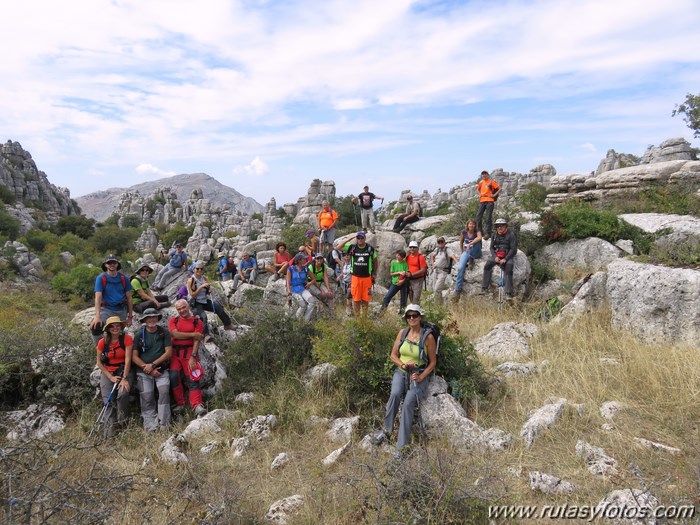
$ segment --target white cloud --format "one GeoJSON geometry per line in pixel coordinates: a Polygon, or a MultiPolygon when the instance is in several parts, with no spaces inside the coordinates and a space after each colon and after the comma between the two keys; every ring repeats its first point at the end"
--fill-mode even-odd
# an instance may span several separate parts
{"type": "Polygon", "coordinates": [[[263,176],[269,174],[269,168],[267,164],[257,155],[249,164],[245,166],[241,166],[234,168],[234,173],[238,174],[243,173],[254,176],[263,176]]]}
{"type": "Polygon", "coordinates": [[[145,175],[155,175],[159,177],[169,177],[177,174],[171,171],[167,171],[159,168],[151,164],[145,163],[146,164],[141,164],[136,167],[135,170],[138,174],[145,175]]]}

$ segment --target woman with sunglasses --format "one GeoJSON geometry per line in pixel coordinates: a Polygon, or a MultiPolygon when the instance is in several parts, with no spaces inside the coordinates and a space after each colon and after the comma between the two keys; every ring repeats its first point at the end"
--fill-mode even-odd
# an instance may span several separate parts
{"type": "Polygon", "coordinates": [[[102,372],[99,383],[102,397],[105,405],[110,401],[104,416],[104,437],[111,437],[115,434],[117,424],[121,425],[126,422],[128,415],[130,385],[132,381],[130,377],[132,358],[133,339],[131,335],[121,333],[125,323],[117,316],[112,316],[105,321],[104,336],[99,341],[96,347],[97,365],[102,372]],[[113,405],[116,398],[117,411],[115,412],[113,405]]]}
{"type": "Polygon", "coordinates": [[[424,329],[422,324],[423,312],[420,306],[415,304],[408,304],[404,316],[408,324],[408,329],[399,330],[392,349],[390,358],[396,366],[392,380],[391,394],[387,406],[382,431],[374,437],[374,442],[378,444],[385,440],[392,431],[401,400],[405,395],[398,433],[397,449],[400,453],[404,447],[410,444],[411,428],[415,409],[419,402],[425,395],[429,377],[436,365],[436,340],[432,333],[424,329]]]}
{"type": "Polygon", "coordinates": [[[223,304],[218,300],[214,300],[210,297],[211,289],[211,285],[205,275],[203,274],[204,264],[198,261],[193,270],[193,276],[187,282],[188,291],[191,298],[190,304],[194,314],[201,318],[205,326],[205,336],[208,337],[207,317],[204,311],[209,311],[215,313],[220,319],[224,325],[224,330],[233,330],[230,317],[225,310],[223,304]]]}

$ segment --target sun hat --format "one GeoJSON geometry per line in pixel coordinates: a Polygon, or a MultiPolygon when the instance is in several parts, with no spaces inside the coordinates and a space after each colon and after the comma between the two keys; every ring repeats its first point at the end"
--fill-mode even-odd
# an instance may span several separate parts
{"type": "Polygon", "coordinates": [[[423,316],[423,311],[419,305],[415,304],[409,304],[406,308],[405,310],[404,317],[411,311],[418,313],[421,316],[423,316]]]}
{"type": "Polygon", "coordinates": [[[322,252],[321,254],[320,252],[315,254],[315,258],[317,259],[319,258],[324,259],[325,257],[322,252]]]}
{"type": "Polygon", "coordinates": [[[146,308],[142,314],[140,321],[142,323],[144,323],[148,317],[158,317],[158,321],[162,319],[162,315],[159,311],[154,308],[146,308]]]}
{"type": "Polygon", "coordinates": [[[224,257],[226,256],[226,252],[222,251],[218,253],[217,257],[222,258],[220,257],[224,257]]]}
{"type": "Polygon", "coordinates": [[[410,248],[414,247],[418,248],[419,246],[418,242],[414,240],[410,242],[408,246],[410,248]]]}
{"type": "Polygon", "coordinates": [[[112,254],[109,254],[105,259],[102,265],[101,266],[102,270],[106,272],[107,270],[107,263],[112,262],[117,262],[117,270],[121,270],[121,264],[116,256],[112,254]]]}
{"type": "Polygon", "coordinates": [[[119,316],[112,316],[106,319],[103,331],[108,331],[110,326],[113,324],[117,324],[117,323],[123,326],[124,322],[119,316]]]}
{"type": "Polygon", "coordinates": [[[308,229],[306,233],[306,237],[309,237],[315,234],[315,231],[312,229],[308,229]]]}
{"type": "Polygon", "coordinates": [[[148,270],[149,276],[153,271],[153,270],[149,265],[145,264],[143,264],[137,271],[136,273],[140,273],[141,271],[145,269],[148,270]]]}
{"type": "Polygon", "coordinates": [[[503,225],[507,225],[507,220],[503,218],[498,218],[494,223],[495,226],[503,225]]]}

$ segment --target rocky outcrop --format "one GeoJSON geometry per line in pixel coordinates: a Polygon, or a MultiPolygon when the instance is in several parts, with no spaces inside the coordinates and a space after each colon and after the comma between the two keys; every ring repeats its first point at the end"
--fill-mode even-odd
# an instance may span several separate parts
{"type": "Polygon", "coordinates": [[[511,322],[496,324],[488,334],[475,340],[475,347],[478,354],[496,360],[504,360],[517,359],[521,357],[528,357],[530,348],[527,340],[535,336],[538,330],[534,324],[527,323],[527,324],[511,322]]]}
{"type": "Polygon", "coordinates": [[[613,149],[609,149],[605,158],[601,160],[599,165],[594,174],[598,175],[602,173],[639,164],[640,158],[634,155],[625,153],[618,153],[613,149]]]}
{"type": "Polygon", "coordinates": [[[3,247],[4,256],[0,256],[0,263],[4,260],[8,260],[14,266],[21,277],[30,281],[37,281],[43,269],[42,264],[36,253],[31,251],[23,244],[17,241],[7,241],[3,247]]]}
{"type": "Polygon", "coordinates": [[[602,239],[592,237],[585,239],[574,239],[561,243],[554,243],[546,246],[536,254],[536,259],[540,262],[558,270],[571,269],[590,271],[604,270],[610,262],[616,260],[622,256],[622,250],[602,239]]]}
{"type": "Polygon", "coordinates": [[[640,160],[640,164],[649,164],[677,160],[697,160],[694,152],[689,142],[683,138],[672,138],[663,142],[658,146],[649,146],[640,160]]]}
{"type": "Polygon", "coordinates": [[[28,440],[43,439],[52,434],[61,431],[65,426],[64,420],[56,407],[33,404],[23,410],[7,412],[2,414],[3,426],[9,428],[6,439],[23,441],[28,440]]]}
{"type": "Polygon", "coordinates": [[[696,348],[700,335],[700,271],[689,269],[677,269],[638,263],[626,260],[620,260],[609,263],[606,291],[611,308],[613,325],[619,328],[630,330],[643,340],[672,345],[689,345],[696,348]]]}
{"type": "Polygon", "coordinates": [[[335,198],[336,190],[334,181],[322,181],[319,179],[313,179],[305,197],[300,197],[295,206],[296,211],[293,223],[301,225],[308,225],[316,229],[318,228],[317,214],[322,208],[321,203],[325,200],[331,200],[335,198]]]}

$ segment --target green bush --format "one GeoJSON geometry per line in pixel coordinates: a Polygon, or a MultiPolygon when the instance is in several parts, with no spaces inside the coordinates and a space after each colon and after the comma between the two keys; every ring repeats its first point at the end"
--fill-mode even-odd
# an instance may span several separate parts
{"type": "Polygon", "coordinates": [[[94,235],[89,239],[89,243],[97,254],[111,254],[120,255],[133,250],[135,242],[141,234],[140,230],[135,228],[120,228],[116,226],[102,226],[96,230],[94,235]]]}
{"type": "Polygon", "coordinates": [[[299,372],[311,364],[311,341],[315,333],[314,325],[293,317],[287,317],[282,307],[269,307],[252,312],[255,317],[250,324],[254,327],[224,351],[223,364],[229,372],[230,379],[227,383],[226,390],[240,392],[271,384],[277,378],[290,371],[299,372]]]}
{"type": "Polygon", "coordinates": [[[0,201],[6,204],[10,205],[14,205],[16,201],[16,197],[14,193],[11,189],[4,185],[0,184],[0,201]]]}
{"type": "Polygon", "coordinates": [[[141,217],[135,214],[130,214],[123,217],[121,227],[124,228],[140,228],[142,224],[141,217]]]}
{"type": "Polygon", "coordinates": [[[181,222],[179,222],[168,231],[161,234],[160,239],[165,249],[169,249],[174,243],[180,241],[183,245],[186,245],[194,230],[194,226],[186,226],[181,222]]]}
{"type": "Polygon", "coordinates": [[[60,236],[71,233],[80,237],[83,239],[88,239],[95,233],[95,221],[86,217],[73,215],[60,217],[56,224],[52,229],[53,232],[60,236]]]}
{"type": "Polygon", "coordinates": [[[79,265],[69,271],[69,272],[56,275],[51,281],[51,287],[59,296],[65,300],[73,298],[80,298],[89,300],[93,296],[95,279],[101,272],[101,269],[95,266],[79,265]]]}
{"type": "Polygon", "coordinates": [[[43,252],[49,244],[55,244],[58,240],[55,234],[49,232],[36,229],[31,229],[26,233],[21,241],[31,249],[37,252],[43,252]]]}
{"type": "Polygon", "coordinates": [[[555,279],[556,276],[554,271],[550,267],[534,258],[530,260],[531,266],[531,272],[530,279],[532,283],[536,286],[547,282],[551,280],[555,279]]]}
{"type": "Polygon", "coordinates": [[[542,211],[544,207],[547,194],[547,190],[543,185],[536,183],[529,183],[519,198],[520,205],[524,210],[538,213],[542,211]]]}
{"type": "Polygon", "coordinates": [[[6,210],[3,205],[0,204],[0,235],[7,237],[10,240],[16,240],[20,230],[20,222],[12,217],[6,210]]]}
{"type": "Polygon", "coordinates": [[[306,240],[305,232],[309,229],[308,226],[298,225],[292,225],[283,228],[281,233],[282,241],[285,243],[290,254],[295,255],[299,246],[304,244],[306,240]]]}
{"type": "Polygon", "coordinates": [[[650,247],[649,254],[650,261],[654,264],[661,264],[680,267],[694,267],[700,264],[700,237],[696,236],[692,236],[684,237],[677,234],[673,234],[666,238],[660,239],[650,247]]]}

